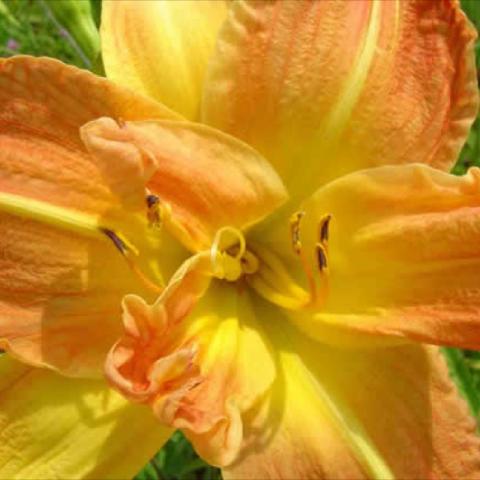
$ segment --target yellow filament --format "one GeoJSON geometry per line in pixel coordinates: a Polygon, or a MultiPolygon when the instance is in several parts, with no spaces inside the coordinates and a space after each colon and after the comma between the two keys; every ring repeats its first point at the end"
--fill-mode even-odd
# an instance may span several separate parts
{"type": "Polygon", "coordinates": [[[145,287],[150,290],[158,294],[163,292],[164,288],[156,284],[152,281],[143,273],[135,262],[130,258],[124,254],[124,258],[126,259],[127,263],[130,268],[137,276],[145,287]]]}

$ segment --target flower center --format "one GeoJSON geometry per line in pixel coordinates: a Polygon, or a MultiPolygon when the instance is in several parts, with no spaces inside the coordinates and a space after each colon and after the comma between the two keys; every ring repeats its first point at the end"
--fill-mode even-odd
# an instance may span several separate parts
{"type": "Polygon", "coordinates": [[[220,229],[216,234],[210,250],[210,255],[213,274],[216,278],[234,282],[244,275],[252,275],[259,269],[259,262],[257,256],[247,249],[245,238],[241,231],[233,227],[228,226],[220,229]]]}
{"type": "Polygon", "coordinates": [[[210,254],[212,273],[215,278],[234,282],[243,277],[246,284],[267,300],[283,308],[294,310],[310,306],[319,306],[325,302],[328,288],[328,240],[330,215],[325,215],[321,220],[318,227],[318,237],[312,252],[306,253],[301,241],[301,222],[304,216],[304,212],[297,212],[290,218],[290,232],[292,249],[301,266],[300,271],[306,279],[307,289],[301,286],[301,279],[297,278],[287,269],[280,255],[262,245],[261,242],[251,241],[248,245],[242,232],[234,227],[228,226],[221,228],[216,234],[210,250],[210,254]]]}

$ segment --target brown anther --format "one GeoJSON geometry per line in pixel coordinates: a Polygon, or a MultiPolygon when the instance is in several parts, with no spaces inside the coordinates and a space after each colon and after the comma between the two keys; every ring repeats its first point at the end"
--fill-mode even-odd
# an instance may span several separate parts
{"type": "Polygon", "coordinates": [[[315,247],[315,249],[317,260],[317,265],[320,272],[324,272],[328,267],[327,255],[325,249],[324,245],[320,244],[322,243],[317,243],[315,247]]]}
{"type": "Polygon", "coordinates": [[[117,249],[119,250],[122,255],[126,255],[129,249],[128,248],[121,238],[112,230],[105,228],[100,228],[100,231],[106,235],[112,242],[117,249]]]}
{"type": "Polygon", "coordinates": [[[143,273],[133,259],[138,253],[134,246],[124,237],[110,229],[101,227],[100,231],[107,236],[122,255],[130,268],[147,288],[157,293],[161,293],[164,289],[153,282],[143,273]]]}
{"type": "Polygon", "coordinates": [[[161,227],[162,221],[160,207],[161,209],[160,201],[159,197],[149,193],[146,197],[147,211],[147,217],[150,227],[159,228],[161,227]]]}
{"type": "Polygon", "coordinates": [[[120,117],[116,119],[116,121],[119,127],[120,128],[122,129],[126,127],[126,123],[124,119],[120,117]]]}
{"type": "Polygon", "coordinates": [[[329,226],[332,216],[329,214],[322,218],[322,219],[319,224],[319,232],[318,237],[320,242],[325,245],[328,243],[329,235],[329,226]]]}

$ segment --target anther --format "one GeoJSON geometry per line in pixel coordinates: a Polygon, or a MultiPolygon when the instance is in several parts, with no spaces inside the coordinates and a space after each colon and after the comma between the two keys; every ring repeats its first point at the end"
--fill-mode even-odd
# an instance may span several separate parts
{"type": "Polygon", "coordinates": [[[301,221],[305,214],[306,213],[302,211],[298,211],[293,214],[290,218],[290,227],[292,246],[294,251],[297,255],[301,255],[302,246],[300,238],[300,227],[301,221]]]}
{"type": "Polygon", "coordinates": [[[322,243],[317,243],[315,247],[315,249],[317,260],[318,270],[319,268],[320,272],[324,272],[328,267],[327,255],[325,249],[324,245],[320,244],[322,243]]]}
{"type": "Polygon", "coordinates": [[[328,244],[329,234],[329,226],[332,216],[329,214],[322,218],[319,224],[319,241],[324,245],[328,244]]]}
{"type": "Polygon", "coordinates": [[[292,245],[294,252],[299,256],[301,264],[306,276],[308,282],[311,300],[313,303],[315,300],[317,295],[315,282],[312,270],[302,250],[302,246],[300,234],[300,227],[302,219],[305,215],[305,211],[298,211],[293,214],[290,218],[290,229],[292,245]]]}
{"type": "Polygon", "coordinates": [[[152,194],[148,194],[146,197],[146,202],[147,206],[149,209],[160,203],[160,200],[158,196],[152,194]]]}
{"type": "Polygon", "coordinates": [[[133,254],[138,255],[138,250],[126,239],[112,230],[106,228],[100,227],[99,230],[109,238],[113,243],[115,247],[119,250],[121,254],[125,256],[130,252],[135,253],[133,254]]]}
{"type": "Polygon", "coordinates": [[[161,205],[160,200],[158,196],[152,194],[148,194],[145,199],[147,207],[147,217],[150,227],[160,228],[162,224],[161,205]]]}
{"type": "Polygon", "coordinates": [[[147,288],[157,293],[161,293],[163,289],[146,277],[132,258],[132,254],[138,257],[139,252],[126,238],[110,229],[100,227],[99,230],[101,232],[109,238],[122,255],[131,269],[139,278],[147,288]]]}

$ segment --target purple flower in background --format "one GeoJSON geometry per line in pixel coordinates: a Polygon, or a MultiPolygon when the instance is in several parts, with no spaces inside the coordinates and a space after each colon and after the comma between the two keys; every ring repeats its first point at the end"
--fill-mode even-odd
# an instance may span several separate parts
{"type": "Polygon", "coordinates": [[[16,51],[20,48],[20,44],[15,39],[11,38],[7,41],[6,45],[7,49],[11,50],[16,51]]]}

